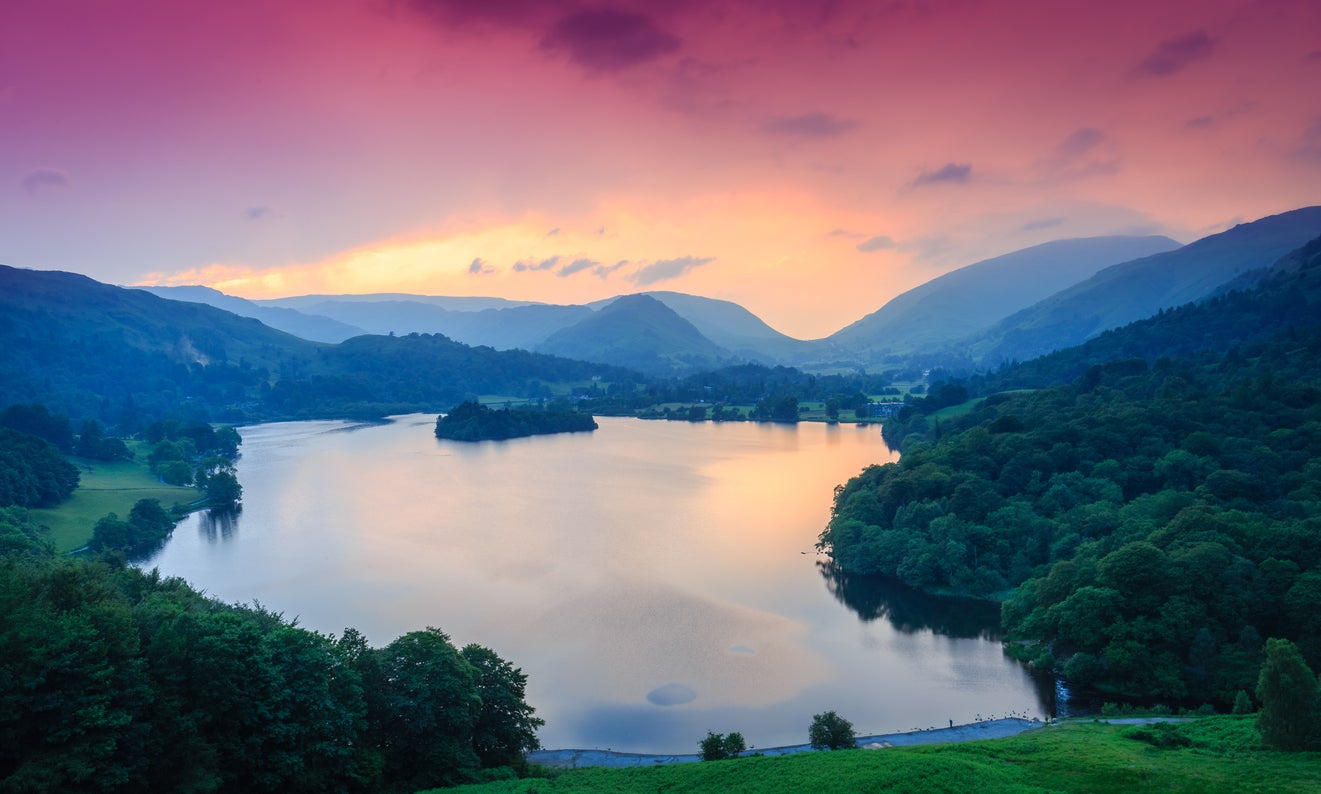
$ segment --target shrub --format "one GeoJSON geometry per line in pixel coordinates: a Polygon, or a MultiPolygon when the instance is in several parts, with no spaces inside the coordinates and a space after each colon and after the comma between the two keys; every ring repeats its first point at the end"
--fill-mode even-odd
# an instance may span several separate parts
{"type": "Polygon", "coordinates": [[[738,757],[738,755],[746,750],[745,738],[738,732],[731,732],[728,736],[708,731],[707,737],[699,743],[701,757],[703,761],[721,760],[738,757]]]}
{"type": "Polygon", "coordinates": [[[836,750],[856,747],[856,739],[852,723],[831,711],[815,715],[809,730],[809,739],[812,747],[819,750],[823,749],[836,750]]]}

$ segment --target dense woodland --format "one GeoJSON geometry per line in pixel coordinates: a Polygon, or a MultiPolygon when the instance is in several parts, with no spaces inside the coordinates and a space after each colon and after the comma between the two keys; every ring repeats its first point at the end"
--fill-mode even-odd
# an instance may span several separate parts
{"type": "Polygon", "coordinates": [[[570,432],[582,432],[596,430],[598,425],[590,414],[582,413],[566,406],[542,408],[533,407],[497,409],[471,402],[464,402],[438,418],[435,427],[435,436],[440,439],[463,441],[501,440],[540,435],[570,432]]]}
{"type": "Polygon", "coordinates": [[[459,650],[437,628],[413,632],[375,650],[352,628],[337,637],[312,632],[258,606],[231,606],[205,597],[182,581],[140,571],[113,557],[100,561],[53,557],[21,507],[0,508],[0,684],[0,788],[9,791],[135,790],[144,791],[405,791],[514,774],[525,750],[535,747],[539,721],[524,700],[525,675],[488,649],[471,644],[459,650]]]}
{"type": "MultiPolygon", "coordinates": [[[[923,589],[1005,596],[1003,622],[1020,654],[1077,682],[1133,698],[1196,699],[1230,705],[1238,692],[1254,691],[1266,637],[1293,639],[1312,668],[1321,667],[1321,369],[1321,264],[1314,255],[1305,267],[1279,277],[1257,290],[1174,312],[1126,330],[1161,352],[1192,325],[1207,332],[1205,348],[1216,349],[1235,325],[1245,330],[1248,342],[1179,358],[1131,359],[1093,365],[1069,385],[988,396],[963,415],[936,412],[965,398],[974,384],[946,384],[887,424],[887,437],[904,451],[899,463],[870,468],[838,490],[832,519],[819,541],[845,570],[888,574],[923,589]],[[1271,324],[1288,326],[1261,340],[1255,322],[1244,323],[1228,308],[1288,300],[1291,311],[1271,324]],[[1219,318],[1195,325],[1188,318],[1219,318]]],[[[1104,344],[1131,344],[1122,332],[1104,344]]]]}

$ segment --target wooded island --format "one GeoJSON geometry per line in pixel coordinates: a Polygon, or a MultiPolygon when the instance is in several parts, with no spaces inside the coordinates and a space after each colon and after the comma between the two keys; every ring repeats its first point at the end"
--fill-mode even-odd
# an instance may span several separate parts
{"type": "Polygon", "coordinates": [[[475,402],[465,401],[437,419],[435,436],[440,439],[463,441],[501,440],[556,433],[590,431],[597,429],[598,425],[591,415],[564,408],[527,408],[495,410],[475,402]]]}

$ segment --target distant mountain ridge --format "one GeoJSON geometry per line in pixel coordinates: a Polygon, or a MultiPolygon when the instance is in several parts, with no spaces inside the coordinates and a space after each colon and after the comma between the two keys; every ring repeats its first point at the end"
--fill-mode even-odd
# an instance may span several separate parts
{"type": "Polygon", "coordinates": [[[951,271],[893,298],[880,309],[828,337],[827,341],[846,351],[875,358],[907,356],[920,351],[942,348],[992,326],[1010,315],[1083,280],[1107,266],[1178,248],[1181,244],[1165,236],[1110,236],[1057,240],[982,261],[951,271]]]}
{"type": "Polygon", "coordinates": [[[336,343],[352,337],[368,333],[365,329],[328,317],[284,307],[263,305],[249,300],[228,295],[212,288],[203,286],[148,286],[133,288],[142,290],[166,299],[205,304],[228,311],[236,315],[256,319],[268,326],[310,341],[336,343]]]}
{"type": "Polygon", "coordinates": [[[1167,237],[1108,236],[1053,241],[962,267],[890,299],[879,309],[821,340],[798,340],[776,331],[747,309],[732,302],[668,291],[638,293],[671,310],[673,318],[632,296],[613,297],[585,305],[559,305],[485,297],[471,298],[382,293],[363,295],[305,295],[266,301],[242,301],[205,288],[187,293],[191,298],[259,318],[262,310],[282,313],[263,317],[272,325],[310,339],[333,341],[354,330],[383,335],[442,334],[461,343],[503,350],[555,351],[591,360],[621,363],[625,358],[654,374],[689,372],[694,368],[744,362],[793,366],[815,372],[889,368],[966,370],[1020,360],[1079,343],[1105,330],[1186,302],[1255,283],[1278,258],[1321,231],[1321,207],[1308,207],[1245,224],[1184,246],[1167,237]],[[643,313],[631,323],[617,314],[601,321],[600,314],[623,299],[643,313]]]}
{"type": "Polygon", "coordinates": [[[497,351],[460,344],[440,335],[379,336],[358,334],[336,345],[309,341],[204,303],[167,299],[143,290],[114,287],[78,274],[0,267],[0,406],[36,402],[74,417],[97,418],[110,425],[129,427],[141,416],[183,415],[232,422],[260,421],[275,418],[373,417],[419,410],[440,411],[474,395],[495,393],[519,397],[550,396],[550,386],[594,379],[638,380],[638,373],[604,365],[521,351],[497,351]]]}
{"type": "Polygon", "coordinates": [[[974,360],[988,367],[1008,360],[1027,360],[1055,350],[1072,347],[1108,329],[1151,316],[1157,312],[1211,296],[1222,286],[1255,270],[1263,273],[1282,257],[1321,234],[1321,207],[1313,206],[1263,218],[1199,240],[1177,249],[1114,265],[1007,318],[983,334],[968,339],[964,345],[974,360]]]}

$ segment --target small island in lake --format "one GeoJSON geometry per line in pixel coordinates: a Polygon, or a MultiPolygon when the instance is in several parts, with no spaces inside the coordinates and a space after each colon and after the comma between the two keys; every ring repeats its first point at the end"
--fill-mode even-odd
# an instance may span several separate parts
{"type": "Polygon", "coordinates": [[[537,435],[596,430],[598,426],[592,415],[569,409],[546,408],[528,408],[493,410],[487,406],[468,400],[438,418],[435,431],[436,438],[461,441],[501,440],[537,435]]]}

